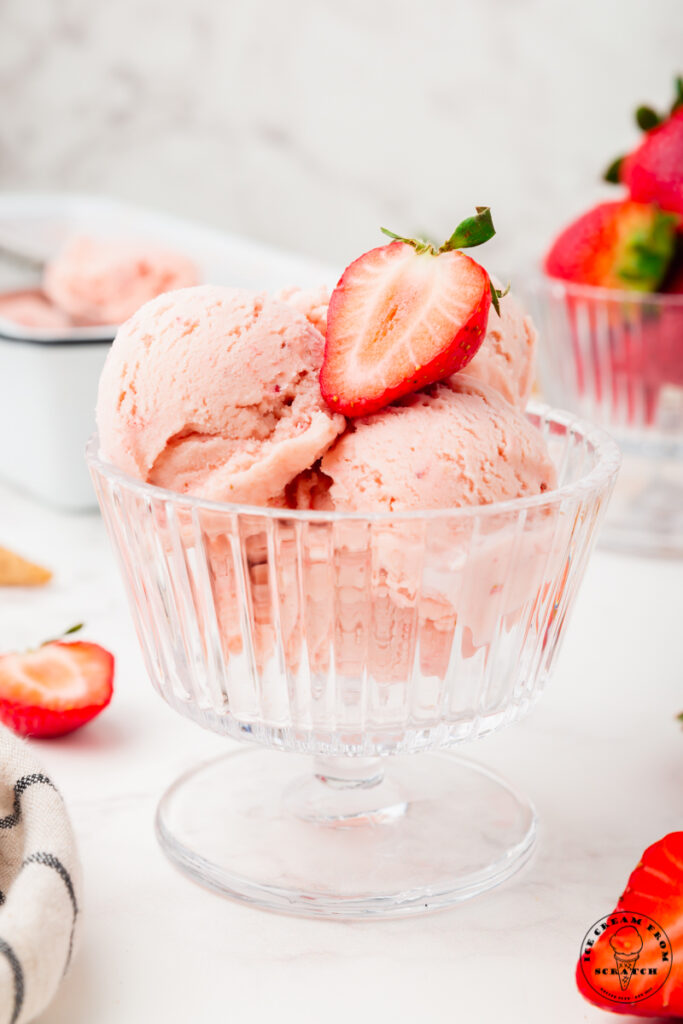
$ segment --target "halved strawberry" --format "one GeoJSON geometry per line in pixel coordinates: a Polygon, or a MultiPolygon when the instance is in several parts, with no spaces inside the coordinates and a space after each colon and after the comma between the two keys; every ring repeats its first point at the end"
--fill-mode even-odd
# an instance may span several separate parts
{"type": "Polygon", "coordinates": [[[58,736],[75,730],[99,714],[111,699],[113,690],[114,657],[98,644],[86,642],[66,642],[59,640],[49,642],[34,651],[0,654],[0,720],[19,735],[39,737],[58,736]]]}
{"type": "Polygon", "coordinates": [[[381,229],[395,241],[364,254],[346,269],[331,297],[328,309],[325,351],[320,380],[322,394],[331,408],[352,418],[376,411],[396,399],[445,378],[463,368],[472,359],[484,339],[491,302],[497,307],[499,297],[483,267],[459,250],[484,243],[495,233],[488,207],[480,207],[476,216],[463,221],[439,250],[424,240],[403,238],[381,229]]]}
{"type": "Polygon", "coordinates": [[[616,183],[620,182],[626,185],[633,200],[645,203],[655,203],[664,210],[683,216],[683,78],[676,78],[676,97],[668,115],[662,117],[649,107],[641,105],[636,112],[637,125],[646,132],[643,141],[633,152],[614,161],[605,173],[606,180],[616,183]]]}
{"type": "Polygon", "coordinates": [[[653,292],[663,280],[674,258],[676,217],[662,212],[656,206],[628,201],[601,202],[569,225],[556,239],[545,258],[545,270],[551,276],[579,283],[611,288],[653,292]]]}
{"type": "Polygon", "coordinates": [[[595,1006],[618,1013],[649,1017],[683,1017],[683,832],[673,832],[645,850],[613,912],[588,936],[576,969],[576,980],[580,993],[595,1006]]]}

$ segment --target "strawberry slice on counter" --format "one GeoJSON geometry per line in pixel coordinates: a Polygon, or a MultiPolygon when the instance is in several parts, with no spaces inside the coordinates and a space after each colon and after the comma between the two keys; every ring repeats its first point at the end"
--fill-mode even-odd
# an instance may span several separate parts
{"type": "Polygon", "coordinates": [[[545,259],[545,270],[550,276],[578,283],[604,287],[648,292],[655,291],[664,279],[674,258],[677,216],[662,211],[654,205],[625,200],[600,203],[573,222],[557,237],[545,259]]]}
{"type": "Polygon", "coordinates": [[[614,161],[605,173],[605,179],[614,183],[622,183],[626,185],[633,200],[645,203],[655,203],[663,209],[683,216],[683,77],[676,78],[676,95],[669,114],[662,117],[649,107],[641,105],[636,112],[636,123],[646,132],[643,141],[633,152],[614,161]]]}
{"type": "MultiPolygon", "coordinates": [[[[22,736],[47,737],[63,735],[84,725],[102,711],[110,701],[113,693],[114,656],[97,644],[79,641],[65,642],[62,638],[45,643],[35,650],[0,655],[0,721],[22,736]]],[[[65,636],[82,628],[78,626],[67,631],[65,636]]]]}
{"type": "Polygon", "coordinates": [[[595,1006],[618,1013],[649,1017],[683,1018],[683,832],[679,831],[668,835],[645,850],[612,914],[605,920],[605,928],[589,945],[585,944],[576,971],[576,980],[580,993],[595,1006]]]}
{"type": "Polygon", "coordinates": [[[464,220],[440,248],[420,239],[404,238],[382,229],[394,241],[366,253],[347,267],[331,297],[328,310],[325,351],[320,380],[322,394],[329,406],[349,417],[363,416],[379,409],[398,398],[443,379],[463,368],[473,357],[484,339],[491,303],[497,310],[500,293],[493,286],[485,269],[460,250],[481,244],[496,234],[488,207],[478,207],[476,216],[464,220]]]}

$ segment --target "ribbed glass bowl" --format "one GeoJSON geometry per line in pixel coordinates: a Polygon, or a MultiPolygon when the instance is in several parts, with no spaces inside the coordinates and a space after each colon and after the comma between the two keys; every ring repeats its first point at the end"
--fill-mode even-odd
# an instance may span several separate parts
{"type": "Polygon", "coordinates": [[[261,749],[229,755],[193,771],[172,786],[159,808],[157,830],[166,852],[195,878],[224,892],[263,906],[297,913],[358,916],[419,911],[452,903],[494,885],[520,866],[532,846],[536,822],[531,805],[505,783],[475,765],[439,753],[415,759],[383,756],[440,750],[486,734],[523,716],[545,686],[620,462],[617,447],[603,432],[566,414],[539,407],[528,414],[544,434],[558,471],[559,488],[541,495],[482,507],[428,512],[367,515],[291,511],[224,504],[183,496],[138,482],[99,458],[97,437],[90,440],[87,455],[101,509],[120,564],[148,670],[155,688],[174,709],[208,729],[260,745],[261,749]]]}
{"type": "Polygon", "coordinates": [[[604,289],[561,281],[539,275],[528,283],[529,298],[539,329],[539,377],[545,399],[601,424],[616,438],[625,457],[622,469],[601,537],[601,543],[620,550],[657,555],[683,555],[683,294],[652,294],[604,289]]]}

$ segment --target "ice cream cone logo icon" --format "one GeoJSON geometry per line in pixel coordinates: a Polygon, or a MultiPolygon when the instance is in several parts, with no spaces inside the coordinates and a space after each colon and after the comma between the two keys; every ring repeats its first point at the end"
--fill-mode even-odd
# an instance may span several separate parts
{"type": "Polygon", "coordinates": [[[636,927],[631,925],[627,925],[618,929],[609,940],[611,945],[618,972],[620,986],[622,990],[627,990],[643,946],[643,941],[636,927]]]}
{"type": "Polygon", "coordinates": [[[636,910],[629,909],[608,915],[596,921],[584,937],[581,955],[577,971],[580,976],[580,985],[585,982],[600,998],[630,1006],[649,999],[665,985],[672,969],[674,954],[670,940],[666,932],[658,922],[636,910]]]}

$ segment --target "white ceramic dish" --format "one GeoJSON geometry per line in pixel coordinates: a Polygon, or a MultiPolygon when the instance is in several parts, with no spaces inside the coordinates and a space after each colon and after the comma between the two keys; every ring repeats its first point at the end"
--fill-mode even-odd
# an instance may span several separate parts
{"type": "MultiPolygon", "coordinates": [[[[0,477],[50,504],[73,510],[97,507],[83,455],[86,442],[93,430],[97,383],[114,327],[80,328],[65,332],[23,328],[0,322],[0,477]]],[[[274,290],[289,284],[309,286],[330,280],[330,271],[323,266],[241,238],[171,216],[111,200],[78,195],[0,194],[0,227],[25,240],[47,259],[67,234],[77,230],[105,237],[136,237],[156,240],[182,250],[195,261],[205,282],[274,290]]],[[[22,270],[0,259],[0,291],[36,285],[36,271],[22,270]]]]}

